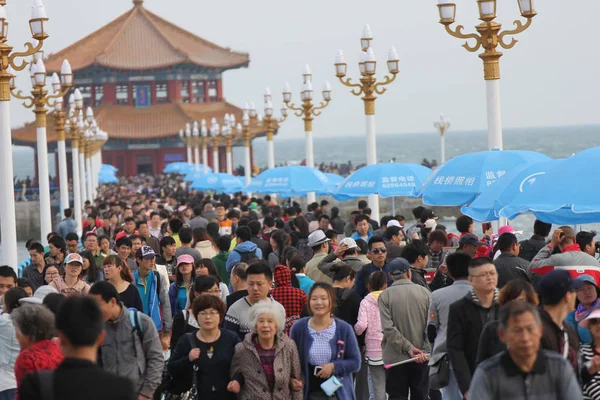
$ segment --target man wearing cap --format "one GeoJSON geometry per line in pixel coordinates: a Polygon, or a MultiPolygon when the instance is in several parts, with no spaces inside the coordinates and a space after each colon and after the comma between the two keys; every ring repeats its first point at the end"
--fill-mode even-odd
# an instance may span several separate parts
{"type": "Polygon", "coordinates": [[[480,337],[486,323],[497,319],[499,307],[497,303],[498,292],[497,288],[497,272],[492,260],[486,257],[481,257],[472,260],[468,269],[469,275],[468,279],[472,286],[472,290],[463,297],[450,305],[448,317],[447,349],[450,362],[461,392],[466,399],[472,377],[477,365],[477,355],[480,337]]]}
{"type": "Polygon", "coordinates": [[[469,399],[503,400],[510,399],[578,400],[583,399],[581,389],[573,372],[569,369],[568,364],[561,356],[552,352],[540,349],[540,339],[543,329],[540,320],[540,316],[534,306],[527,302],[521,301],[512,301],[503,306],[500,312],[498,335],[508,349],[481,363],[476,370],[469,389],[469,399]]]}
{"type": "Polygon", "coordinates": [[[540,292],[542,299],[542,305],[540,313],[542,319],[543,331],[541,342],[542,348],[555,351],[570,362],[577,374],[578,370],[578,357],[577,353],[579,345],[579,340],[576,331],[572,326],[565,322],[565,319],[570,312],[574,310],[576,297],[576,291],[583,286],[583,281],[572,278],[568,271],[564,270],[555,270],[548,273],[542,278],[540,286],[540,292]]]}
{"type": "Polygon", "coordinates": [[[322,230],[316,230],[309,235],[308,240],[308,246],[313,250],[313,257],[306,262],[305,271],[306,275],[315,282],[325,282],[333,285],[333,280],[329,275],[325,274],[320,270],[319,266],[322,261],[328,255],[330,238],[329,240],[322,230]]]}
{"type": "Polygon", "coordinates": [[[389,276],[393,280],[393,284],[381,293],[378,300],[383,333],[382,350],[384,364],[393,364],[415,358],[417,362],[398,365],[388,369],[386,376],[386,391],[390,399],[407,399],[410,391],[410,400],[424,400],[428,398],[428,370],[427,361],[431,349],[425,333],[428,310],[431,298],[429,290],[412,282],[410,264],[403,258],[396,258],[389,263],[389,276]]]}
{"type": "Polygon", "coordinates": [[[358,272],[364,264],[363,260],[358,257],[358,246],[355,240],[351,238],[343,238],[340,242],[336,250],[330,253],[319,262],[318,266],[319,270],[327,276],[331,276],[331,268],[340,262],[340,261],[348,265],[358,272]]]}
{"type": "Polygon", "coordinates": [[[540,250],[531,263],[530,268],[533,273],[543,275],[556,268],[561,269],[564,267],[588,267],[586,268],[577,268],[582,270],[581,274],[589,274],[598,280],[600,277],[600,263],[592,256],[582,251],[580,246],[576,241],[576,237],[573,228],[566,226],[562,226],[553,232],[552,238],[549,244],[540,250]],[[553,254],[555,247],[560,247],[561,252],[557,254],[553,254]]]}
{"type": "Polygon", "coordinates": [[[458,250],[466,253],[473,257],[477,254],[477,251],[480,246],[484,246],[487,244],[480,241],[476,235],[472,233],[468,233],[464,235],[459,239],[459,246],[458,250]]]}
{"type": "Polygon", "coordinates": [[[405,230],[406,233],[408,238],[413,238],[414,234],[420,232],[421,226],[421,220],[420,222],[421,215],[426,208],[422,206],[418,206],[414,208],[413,207],[412,212],[413,216],[416,222],[405,230]]]}
{"type": "Polygon", "coordinates": [[[143,312],[152,319],[156,327],[157,331],[165,333],[171,332],[172,320],[171,308],[169,300],[167,285],[163,284],[164,279],[155,269],[155,259],[156,255],[153,249],[148,246],[142,246],[136,253],[135,257],[138,267],[133,273],[134,280],[133,284],[138,288],[144,309],[143,312]],[[162,309],[162,319],[161,316],[161,307],[162,309]]]}

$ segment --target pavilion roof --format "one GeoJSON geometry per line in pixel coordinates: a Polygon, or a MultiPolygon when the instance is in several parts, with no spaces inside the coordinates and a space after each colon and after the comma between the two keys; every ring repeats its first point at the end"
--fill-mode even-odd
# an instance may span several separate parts
{"type": "MultiPolygon", "coordinates": [[[[215,103],[173,104],[169,103],[153,105],[147,108],[138,108],[127,105],[107,105],[95,108],[95,118],[99,127],[108,133],[109,139],[119,139],[144,140],[178,136],[180,129],[185,128],[185,124],[206,119],[210,127],[210,121],[213,117],[222,122],[225,114],[234,114],[237,121],[242,121],[243,111],[239,108],[227,102],[217,102],[215,103]]],[[[21,144],[36,144],[36,128],[34,122],[30,122],[22,127],[12,130],[12,139],[21,144]]],[[[47,133],[48,143],[58,140],[54,126],[55,119],[49,114],[47,120],[47,133]]],[[[264,135],[264,129],[251,124],[251,131],[256,136],[264,135]]]]}
{"type": "Polygon", "coordinates": [[[186,63],[219,70],[247,67],[249,63],[249,55],[221,47],[197,36],[163,19],[144,8],[142,0],[134,0],[134,7],[129,11],[108,24],[59,52],[49,55],[45,63],[48,73],[59,72],[63,59],[68,59],[74,72],[93,66],[99,66],[122,70],[145,70],[163,68],[186,63]]]}

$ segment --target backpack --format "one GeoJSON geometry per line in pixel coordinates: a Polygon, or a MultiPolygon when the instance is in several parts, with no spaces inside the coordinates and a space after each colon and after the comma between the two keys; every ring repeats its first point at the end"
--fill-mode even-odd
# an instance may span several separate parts
{"type": "Polygon", "coordinates": [[[312,257],[312,249],[309,247],[307,238],[299,238],[296,244],[297,249],[304,258],[306,260],[310,260],[312,257]]]}
{"type": "Polygon", "coordinates": [[[256,249],[246,252],[235,249],[233,251],[240,255],[240,259],[239,263],[243,263],[250,264],[251,261],[257,259],[256,253],[256,249]]]}

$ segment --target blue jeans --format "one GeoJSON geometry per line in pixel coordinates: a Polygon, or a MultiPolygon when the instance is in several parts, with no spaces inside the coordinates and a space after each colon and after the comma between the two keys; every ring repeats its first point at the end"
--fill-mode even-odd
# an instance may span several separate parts
{"type": "Polygon", "coordinates": [[[0,400],[15,400],[17,389],[10,389],[0,392],[0,400]]]}
{"type": "Polygon", "coordinates": [[[440,389],[442,396],[442,400],[463,400],[463,396],[460,390],[455,376],[453,370],[452,366],[450,364],[449,369],[449,382],[448,386],[444,387],[445,388],[440,389]]]}

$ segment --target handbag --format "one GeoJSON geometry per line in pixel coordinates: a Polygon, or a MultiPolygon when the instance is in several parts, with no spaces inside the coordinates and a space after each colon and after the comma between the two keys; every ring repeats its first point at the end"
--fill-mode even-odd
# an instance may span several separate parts
{"type": "Polygon", "coordinates": [[[448,355],[446,354],[435,363],[429,367],[429,385],[430,389],[437,390],[448,386],[449,382],[449,364],[448,355]]]}
{"type": "Polygon", "coordinates": [[[336,376],[332,375],[330,378],[325,381],[320,385],[322,390],[326,393],[325,394],[329,397],[333,396],[337,390],[341,387],[342,387],[342,383],[340,381],[336,376]]]}

